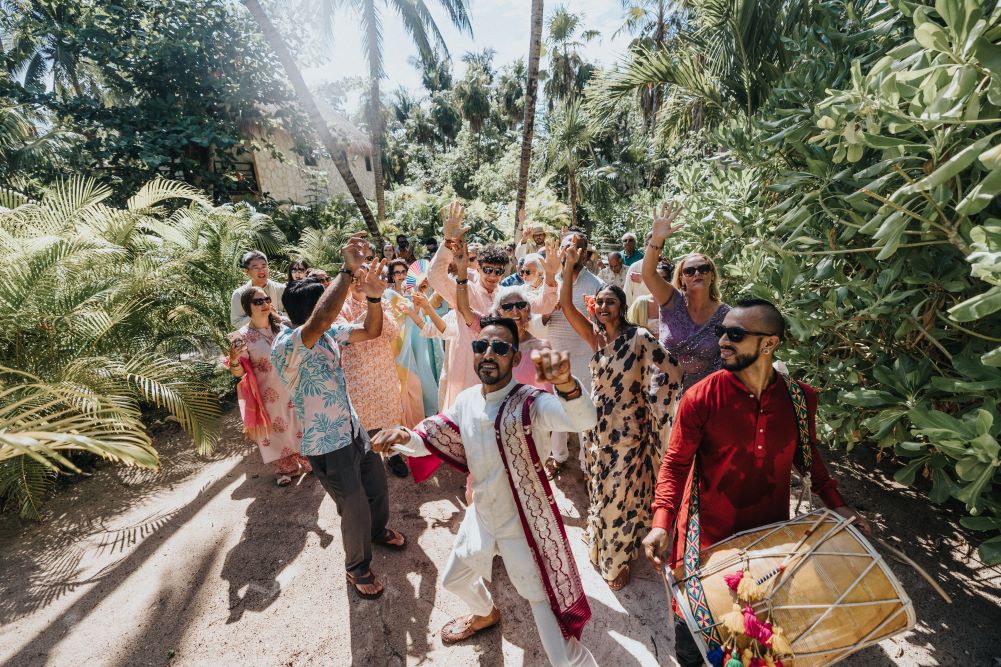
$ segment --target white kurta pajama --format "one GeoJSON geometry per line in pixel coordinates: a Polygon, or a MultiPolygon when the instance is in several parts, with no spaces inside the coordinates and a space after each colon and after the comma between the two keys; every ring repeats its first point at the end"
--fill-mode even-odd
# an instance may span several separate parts
{"type": "MultiPolygon", "coordinates": [[[[483,580],[490,580],[493,557],[499,554],[518,593],[530,603],[546,654],[553,665],[596,665],[593,656],[578,640],[565,634],[553,610],[529,541],[527,526],[522,523],[517,502],[499,448],[495,429],[499,410],[504,400],[518,385],[513,381],[503,389],[483,396],[481,384],[460,393],[454,405],[442,413],[443,417],[458,426],[468,469],[472,480],[473,503],[466,512],[443,575],[443,586],[466,602],[472,614],[486,616],[493,608],[493,600],[483,580]]],[[[539,393],[530,409],[532,439],[540,449],[548,445],[550,432],[593,428],[597,420],[596,410],[587,392],[568,402],[548,393],[539,393]]],[[[420,457],[433,454],[419,435],[412,433],[409,445],[420,457]]],[[[549,452],[538,451],[539,460],[544,461],[549,452]]]]}

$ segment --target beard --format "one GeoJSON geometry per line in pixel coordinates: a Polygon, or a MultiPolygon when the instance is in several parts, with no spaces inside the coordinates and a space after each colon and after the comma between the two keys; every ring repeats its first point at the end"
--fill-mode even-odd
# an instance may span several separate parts
{"type": "MultiPolygon", "coordinates": [[[[476,368],[477,375],[481,382],[486,385],[495,385],[505,377],[504,373],[496,363],[490,362],[481,362],[476,368]]],[[[507,376],[510,376],[510,369],[508,369],[507,376]]]]}
{"type": "Polygon", "coordinates": [[[734,348],[728,347],[727,349],[734,352],[734,356],[728,359],[724,358],[722,361],[722,368],[732,372],[738,372],[747,369],[757,361],[761,352],[756,350],[753,354],[738,354],[734,348]]]}

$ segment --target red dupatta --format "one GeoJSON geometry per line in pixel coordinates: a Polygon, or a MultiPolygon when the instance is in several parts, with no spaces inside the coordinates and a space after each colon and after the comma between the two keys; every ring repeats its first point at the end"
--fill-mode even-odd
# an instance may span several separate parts
{"type": "MultiPolygon", "coordinates": [[[[527,541],[531,550],[550,604],[564,636],[578,639],[591,613],[560,514],[533,439],[531,427],[531,406],[541,391],[531,386],[517,385],[501,404],[495,424],[496,441],[514,497],[527,541]]],[[[469,474],[459,428],[455,423],[438,414],[425,420],[415,429],[433,455],[409,459],[415,481],[421,481],[431,476],[442,460],[465,474],[469,474]]]]}
{"type": "Polygon", "coordinates": [[[265,408],[252,366],[248,358],[240,356],[240,363],[246,373],[237,385],[237,396],[244,427],[244,433],[250,440],[259,441],[268,437],[270,430],[270,419],[265,408]]]}

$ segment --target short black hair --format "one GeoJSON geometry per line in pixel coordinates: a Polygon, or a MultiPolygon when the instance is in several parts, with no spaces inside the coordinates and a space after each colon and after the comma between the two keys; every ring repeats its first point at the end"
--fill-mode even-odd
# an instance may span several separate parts
{"type": "Polygon", "coordinates": [[[423,244],[426,246],[433,244],[436,246],[439,244],[437,239],[433,237],[430,237],[423,240],[423,244]]]}
{"type": "Polygon", "coordinates": [[[297,327],[306,323],[325,290],[324,286],[316,277],[308,277],[302,280],[293,282],[287,285],[282,297],[282,304],[293,325],[297,327]]]}
{"type": "Polygon", "coordinates": [[[786,323],[781,313],[773,303],[765,299],[754,297],[746,297],[737,300],[733,307],[743,309],[757,308],[761,310],[763,321],[766,327],[772,335],[776,335],[781,340],[785,339],[786,323]]]}
{"type": "Polygon", "coordinates": [[[246,269],[253,260],[263,259],[267,264],[268,260],[265,254],[257,250],[252,250],[243,254],[240,261],[242,268],[246,269]]]}
{"type": "Polygon", "coordinates": [[[485,317],[480,320],[480,327],[481,331],[490,326],[499,326],[507,329],[511,336],[514,347],[517,351],[519,344],[519,338],[517,325],[513,319],[502,317],[485,317]]]}
{"type": "Polygon", "coordinates": [[[494,244],[490,244],[482,247],[479,251],[477,257],[478,261],[481,266],[485,264],[504,266],[508,264],[510,260],[509,256],[504,248],[494,244]]]}

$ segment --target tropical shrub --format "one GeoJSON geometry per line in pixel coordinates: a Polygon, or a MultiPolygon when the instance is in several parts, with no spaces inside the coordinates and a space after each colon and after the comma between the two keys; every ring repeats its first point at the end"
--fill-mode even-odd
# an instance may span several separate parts
{"type": "MultiPolygon", "coordinates": [[[[865,440],[900,463],[895,480],[910,485],[920,480],[935,504],[958,499],[970,514],[962,523],[974,530],[1001,530],[1000,446],[1001,342],[1001,152],[1001,11],[993,4],[938,1],[933,9],[898,0],[814,4],[810,22],[783,23],[785,70],[751,110],[726,120],[705,136],[716,159],[693,147],[670,171],[662,195],[684,198],[687,225],[670,252],[700,250],[721,259],[727,277],[726,296],[749,292],[777,301],[787,317],[793,339],[785,356],[795,372],[822,389],[820,431],[829,442],[851,447],[865,440]]],[[[1001,562],[1001,535],[983,541],[979,553],[986,562],[1001,562]]]]}
{"type": "Polygon", "coordinates": [[[121,210],[105,204],[112,190],[87,179],[74,178],[50,188],[37,202],[10,192],[2,193],[6,210],[0,214],[0,318],[6,323],[0,331],[0,501],[15,506],[24,517],[37,517],[44,494],[58,470],[77,471],[71,452],[82,450],[129,464],[155,468],[159,461],[141,417],[152,407],[168,413],[190,432],[198,451],[209,452],[218,437],[219,397],[209,389],[217,366],[202,355],[224,342],[231,289],[242,280],[237,257],[251,246],[276,251],[285,240],[269,220],[245,208],[211,207],[199,191],[184,184],[158,179],[141,188],[121,210]],[[171,212],[167,205],[188,204],[171,212]]]}

